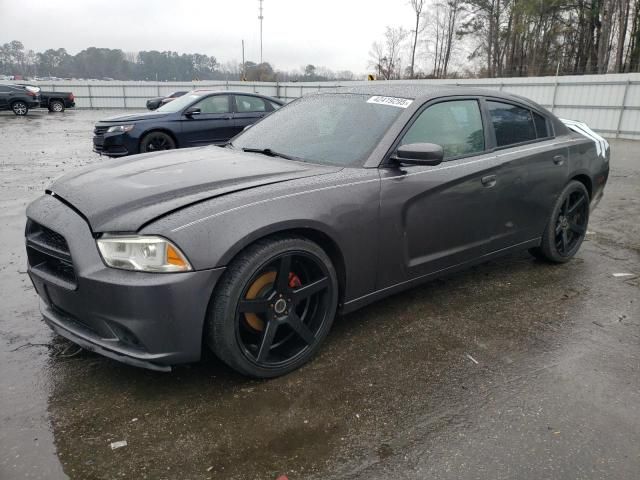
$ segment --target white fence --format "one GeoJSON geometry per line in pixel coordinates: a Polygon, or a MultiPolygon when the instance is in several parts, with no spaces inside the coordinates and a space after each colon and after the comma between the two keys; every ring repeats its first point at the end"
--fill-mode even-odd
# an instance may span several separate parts
{"type": "MultiPolygon", "coordinates": [[[[529,98],[548,108],[560,117],[583,121],[605,136],[640,139],[640,74],[615,74],[580,76],[450,80],[402,80],[389,83],[429,85],[466,85],[500,90],[529,98]]],[[[342,86],[350,86],[372,82],[288,82],[284,83],[225,81],[177,82],[147,82],[95,81],[84,82],[72,81],[61,81],[53,83],[43,82],[39,84],[44,90],[64,91],[74,91],[78,108],[113,108],[144,109],[147,98],[168,94],[176,90],[189,90],[197,88],[213,88],[260,93],[288,101],[304,95],[342,86]]]]}

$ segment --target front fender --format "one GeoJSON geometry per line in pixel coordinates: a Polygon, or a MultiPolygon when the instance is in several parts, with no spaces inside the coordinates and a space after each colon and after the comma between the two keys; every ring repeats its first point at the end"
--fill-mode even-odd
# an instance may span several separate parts
{"type": "Polygon", "coordinates": [[[220,197],[191,206],[163,217],[143,228],[141,233],[162,235],[170,239],[184,251],[195,269],[205,269],[225,266],[248,245],[265,236],[290,231],[303,231],[318,232],[338,249],[343,260],[346,280],[345,295],[346,300],[371,292],[375,286],[378,255],[379,189],[379,175],[375,169],[361,169],[356,182],[353,178],[337,183],[318,183],[319,178],[341,179],[341,174],[328,175],[257,188],[220,197]]]}
{"type": "Polygon", "coordinates": [[[327,237],[342,251],[340,244],[336,239],[337,234],[332,227],[323,223],[306,219],[292,219],[261,226],[261,227],[248,233],[237,241],[235,244],[231,245],[218,262],[218,266],[225,266],[246,247],[259,239],[278,234],[294,231],[306,230],[316,232],[327,237]]]}

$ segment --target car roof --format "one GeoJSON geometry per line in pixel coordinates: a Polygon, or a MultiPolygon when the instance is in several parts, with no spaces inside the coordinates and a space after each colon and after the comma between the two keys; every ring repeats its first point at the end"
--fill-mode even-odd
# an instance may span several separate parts
{"type": "Polygon", "coordinates": [[[231,94],[240,95],[244,95],[260,97],[281,104],[285,103],[281,100],[267,95],[253,92],[241,91],[237,90],[215,89],[209,89],[201,88],[199,89],[195,89],[189,92],[206,93],[231,94]]]}
{"type": "Polygon", "coordinates": [[[372,82],[371,85],[347,86],[341,86],[329,91],[320,92],[319,94],[334,93],[359,94],[384,96],[405,98],[415,100],[421,103],[430,99],[448,96],[486,96],[495,97],[527,104],[532,107],[540,109],[540,106],[530,100],[523,97],[491,89],[486,89],[464,86],[442,85],[398,84],[391,84],[383,82],[372,82]]]}
{"type": "Polygon", "coordinates": [[[259,93],[242,91],[232,90],[220,89],[210,88],[197,88],[187,92],[210,93],[224,93],[235,94],[250,95],[255,96],[268,97],[259,93]]]}

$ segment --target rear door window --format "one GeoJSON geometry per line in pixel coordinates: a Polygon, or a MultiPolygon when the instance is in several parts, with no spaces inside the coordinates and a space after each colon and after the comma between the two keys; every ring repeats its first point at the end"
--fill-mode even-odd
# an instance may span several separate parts
{"type": "Polygon", "coordinates": [[[487,103],[496,138],[496,144],[498,148],[521,143],[531,141],[536,139],[536,131],[531,110],[511,104],[493,101],[488,101],[487,103]]]}
{"type": "Polygon", "coordinates": [[[401,141],[401,145],[415,143],[433,143],[443,147],[444,159],[448,159],[483,152],[485,147],[483,126],[478,100],[457,100],[438,103],[427,108],[423,111],[411,126],[401,141]]]}
{"type": "Polygon", "coordinates": [[[268,110],[266,105],[264,101],[260,98],[251,96],[239,95],[235,95],[236,109],[237,113],[261,112],[264,112],[268,110]]]}

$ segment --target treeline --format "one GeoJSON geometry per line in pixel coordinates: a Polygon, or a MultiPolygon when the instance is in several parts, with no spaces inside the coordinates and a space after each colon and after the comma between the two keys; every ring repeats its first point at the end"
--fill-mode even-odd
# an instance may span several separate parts
{"type": "Polygon", "coordinates": [[[135,53],[126,53],[118,49],[100,48],[92,47],[85,49],[74,55],[69,54],[64,48],[51,49],[41,52],[26,50],[20,41],[13,41],[0,46],[0,73],[7,75],[94,79],[111,78],[123,80],[176,80],[181,81],[197,79],[207,80],[225,78],[215,57],[201,54],[181,54],[174,52],[143,51],[135,53]]]}
{"type": "Polygon", "coordinates": [[[382,39],[373,43],[370,54],[370,65],[381,78],[442,78],[454,76],[474,76],[487,77],[583,74],[640,72],[640,0],[497,0],[409,0],[414,14],[412,24],[387,27],[382,39]]]}
{"type": "Polygon", "coordinates": [[[92,47],[85,49],[74,55],[69,54],[64,48],[51,49],[41,52],[26,50],[22,42],[16,40],[0,46],[0,75],[19,75],[25,77],[49,77],[83,79],[149,80],[168,81],[219,80],[238,80],[243,78],[249,81],[292,81],[303,80],[312,81],[352,79],[354,74],[348,71],[334,72],[325,68],[308,65],[297,71],[277,71],[267,62],[259,64],[249,61],[244,64],[233,62],[219,63],[216,57],[197,53],[189,54],[166,51],[162,52],[156,51],[125,52],[119,49],[100,48],[92,47]]]}

